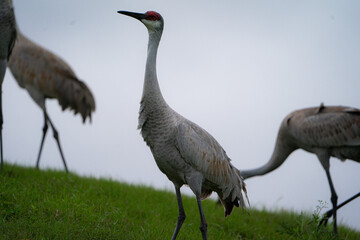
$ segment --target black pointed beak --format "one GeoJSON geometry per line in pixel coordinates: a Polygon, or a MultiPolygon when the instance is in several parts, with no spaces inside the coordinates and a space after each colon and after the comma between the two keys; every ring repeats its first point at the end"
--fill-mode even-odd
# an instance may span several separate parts
{"type": "Polygon", "coordinates": [[[145,19],[145,14],[139,13],[130,12],[126,11],[118,11],[117,13],[129,16],[139,20],[145,19]]]}

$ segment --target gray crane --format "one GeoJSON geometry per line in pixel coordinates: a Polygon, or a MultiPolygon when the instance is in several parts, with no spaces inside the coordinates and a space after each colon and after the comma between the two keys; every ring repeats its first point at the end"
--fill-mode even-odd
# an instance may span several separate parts
{"type": "Polygon", "coordinates": [[[201,200],[206,199],[214,190],[218,195],[225,210],[225,216],[230,214],[234,206],[245,207],[243,192],[247,198],[246,189],[239,170],[232,165],[224,150],[216,140],[207,132],[199,126],[183,117],[168,106],[161,93],[156,72],[156,60],[157,52],[163,29],[164,23],[163,19],[159,13],[153,11],[149,11],[143,14],[124,11],[118,11],[118,13],[132,17],[141,21],[148,29],[149,37],[147,57],[143,90],[139,115],[139,123],[138,127],[141,131],[144,140],[150,148],[158,167],[167,177],[174,184],[178,203],[179,213],[177,224],[173,234],[172,239],[176,239],[178,233],[185,219],[185,215],[180,190],[183,184],[187,184],[195,195],[197,202],[201,220],[200,228],[203,239],[207,239],[207,224],[202,207],[201,200]]]}
{"type": "Polygon", "coordinates": [[[16,25],[14,11],[12,3],[12,0],[0,0],[0,151],[1,165],[0,172],[3,168],[3,146],[2,131],[3,125],[2,102],[2,85],[6,70],[7,64],[9,60],[15,41],[17,32],[16,29],[16,25]]]}
{"type": "MultiPolygon", "coordinates": [[[[298,110],[291,113],[285,117],[281,124],[273,153],[269,161],[261,167],[255,169],[242,171],[242,176],[246,179],[252,177],[266,174],[278,168],[287,158],[291,153],[297,149],[302,149],[308,152],[316,154],[325,171],[330,186],[331,194],[331,200],[333,209],[326,213],[324,218],[320,224],[324,222],[327,223],[327,219],[332,215],[334,220],[334,232],[337,233],[337,223],[336,219],[337,213],[337,209],[343,206],[347,201],[337,206],[337,199],[338,199],[330,173],[330,157],[334,157],[343,161],[349,159],[360,163],[360,110],[355,108],[338,106],[325,106],[321,103],[320,107],[315,107],[298,110]]],[[[357,193],[353,198],[359,196],[357,193]]]]}
{"type": "Polygon", "coordinates": [[[47,112],[45,104],[45,100],[49,98],[56,98],[64,111],[67,107],[74,111],[74,114],[80,113],[84,123],[88,116],[91,122],[91,114],[95,109],[95,101],[91,92],[84,82],[80,81],[68,64],[56,55],[35,43],[26,37],[18,30],[17,40],[13,50],[12,56],[8,64],[11,71],[19,86],[27,90],[31,97],[43,111],[44,117],[44,122],[43,133],[37,160],[36,167],[38,168],[45,137],[47,132],[49,123],[53,131],[53,135],[57,143],[66,172],[68,171],[64,155],[60,144],[58,131],[56,129],[47,112]]]}

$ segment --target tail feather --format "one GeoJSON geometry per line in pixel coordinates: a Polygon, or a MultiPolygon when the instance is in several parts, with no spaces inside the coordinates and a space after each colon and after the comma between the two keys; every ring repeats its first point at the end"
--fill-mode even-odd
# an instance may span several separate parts
{"type": "MultiPolygon", "coordinates": [[[[241,182],[242,183],[241,186],[242,189],[241,189],[245,196],[246,200],[248,206],[250,207],[250,203],[247,193],[246,185],[244,181],[242,176],[241,175],[240,170],[236,169],[237,173],[237,175],[238,175],[241,182]]],[[[241,207],[244,208],[245,206],[245,202],[243,196],[241,196],[240,203],[241,207]]]]}
{"type": "Polygon", "coordinates": [[[67,108],[74,111],[74,114],[80,113],[84,123],[88,116],[91,123],[91,115],[94,110],[95,112],[95,101],[93,96],[91,92],[84,82],[77,79],[71,79],[71,81],[63,81],[63,84],[59,85],[58,92],[59,96],[57,98],[63,110],[67,108]]]}
{"type": "Polygon", "coordinates": [[[235,202],[226,201],[225,199],[222,199],[219,195],[219,199],[224,208],[225,213],[225,217],[226,217],[231,214],[232,211],[234,206],[239,206],[238,202],[236,200],[236,204],[235,202]]]}
{"type": "Polygon", "coordinates": [[[219,199],[224,208],[225,213],[225,217],[231,214],[232,211],[234,206],[239,207],[240,205],[242,209],[244,209],[246,205],[243,194],[244,195],[247,201],[248,206],[250,206],[250,203],[247,194],[246,185],[241,176],[239,170],[233,167],[237,182],[236,186],[232,189],[231,193],[226,196],[221,192],[221,193],[218,192],[219,199]]]}

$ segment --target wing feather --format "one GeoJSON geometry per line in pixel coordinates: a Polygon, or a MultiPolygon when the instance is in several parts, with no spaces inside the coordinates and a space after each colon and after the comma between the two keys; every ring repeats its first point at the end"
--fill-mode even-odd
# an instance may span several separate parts
{"type": "Polygon", "coordinates": [[[241,178],[240,173],[231,163],[229,158],[224,150],[216,140],[206,131],[197,125],[187,120],[177,126],[176,139],[176,145],[181,155],[186,162],[198,171],[202,173],[206,180],[216,184],[222,191],[222,195],[223,199],[230,197],[231,201],[235,201],[237,197],[243,207],[244,205],[242,191],[246,191],[245,186],[241,178]]]}
{"type": "MultiPolygon", "coordinates": [[[[329,107],[318,113],[308,115],[295,124],[296,128],[294,132],[296,137],[298,137],[302,141],[307,142],[319,147],[327,147],[356,146],[360,146],[360,110],[353,108],[336,107],[331,108],[329,107]]],[[[289,121],[296,121],[296,116],[289,121]]]]}

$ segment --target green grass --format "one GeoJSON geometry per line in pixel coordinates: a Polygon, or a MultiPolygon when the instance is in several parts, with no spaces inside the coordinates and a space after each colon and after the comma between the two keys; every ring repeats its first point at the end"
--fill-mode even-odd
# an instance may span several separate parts
{"type": "MultiPolygon", "coordinates": [[[[63,172],[50,170],[40,171],[35,169],[6,164],[3,171],[0,175],[0,239],[166,239],[170,239],[176,224],[178,212],[176,197],[173,192],[160,191],[144,186],[136,186],[109,180],[80,177],[74,174],[67,174],[63,172]]],[[[331,227],[317,229],[318,217],[318,210],[313,214],[298,214],[284,211],[272,212],[254,209],[244,211],[235,208],[231,216],[224,218],[223,209],[212,200],[204,200],[203,206],[208,225],[208,239],[326,239],[360,239],[360,233],[339,226],[339,236],[333,235],[331,227]]],[[[195,198],[183,196],[184,209],[187,217],[177,239],[201,239],[201,234],[199,230],[200,220],[195,198]]]]}

